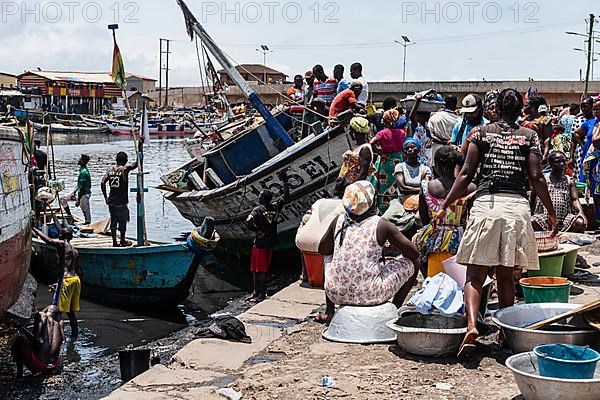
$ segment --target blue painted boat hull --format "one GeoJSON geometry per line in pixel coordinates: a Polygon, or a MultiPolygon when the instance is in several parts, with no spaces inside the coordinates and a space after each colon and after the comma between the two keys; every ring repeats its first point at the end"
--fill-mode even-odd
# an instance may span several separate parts
{"type": "MultiPolygon", "coordinates": [[[[80,254],[80,263],[83,271],[82,284],[82,296],[104,303],[131,308],[152,306],[167,307],[180,303],[187,297],[195,274],[199,265],[199,258],[194,259],[194,255],[182,244],[167,244],[145,247],[114,248],[108,247],[98,248],[75,245],[80,254]]],[[[41,279],[49,283],[57,281],[57,274],[55,248],[35,239],[33,244],[36,254],[32,261],[33,272],[41,279]]]]}

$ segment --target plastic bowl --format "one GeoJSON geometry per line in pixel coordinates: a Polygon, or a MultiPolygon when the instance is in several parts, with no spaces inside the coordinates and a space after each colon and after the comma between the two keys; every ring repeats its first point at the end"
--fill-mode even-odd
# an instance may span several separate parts
{"type": "Polygon", "coordinates": [[[541,376],[566,379],[593,379],[595,372],[597,363],[600,358],[600,354],[596,351],[588,347],[579,346],[564,344],[547,344],[536,346],[533,351],[537,358],[538,363],[541,376]]]}

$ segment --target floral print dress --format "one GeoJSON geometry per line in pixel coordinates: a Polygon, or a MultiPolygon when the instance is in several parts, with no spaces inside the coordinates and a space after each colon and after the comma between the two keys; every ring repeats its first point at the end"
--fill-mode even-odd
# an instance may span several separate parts
{"type": "Polygon", "coordinates": [[[430,253],[441,252],[447,252],[453,255],[457,253],[459,245],[462,239],[467,221],[467,203],[474,193],[456,200],[453,204],[448,207],[445,218],[440,224],[435,224],[434,221],[440,211],[444,199],[439,199],[431,195],[428,188],[430,180],[422,181],[421,189],[427,203],[432,223],[425,226],[414,236],[413,240],[419,251],[422,262],[426,262],[430,253]]]}
{"type": "Polygon", "coordinates": [[[414,272],[414,264],[409,260],[401,256],[384,263],[382,255],[382,249],[377,240],[377,228],[380,218],[379,216],[373,216],[360,222],[351,222],[341,235],[342,226],[348,217],[343,213],[338,219],[336,223],[334,240],[335,244],[333,256],[325,265],[325,287],[326,295],[337,305],[379,305],[391,299],[410,278],[414,272]]]}

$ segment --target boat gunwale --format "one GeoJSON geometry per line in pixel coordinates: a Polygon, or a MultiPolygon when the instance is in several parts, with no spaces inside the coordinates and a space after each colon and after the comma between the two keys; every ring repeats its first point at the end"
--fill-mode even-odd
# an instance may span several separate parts
{"type": "Polygon", "coordinates": [[[225,196],[237,191],[242,187],[273,173],[273,171],[280,169],[282,165],[289,164],[290,158],[294,159],[302,156],[314,150],[333,138],[345,133],[345,129],[338,125],[337,127],[327,130],[316,136],[311,140],[298,147],[288,154],[270,165],[263,167],[266,164],[270,162],[273,158],[278,157],[281,153],[272,157],[263,163],[254,171],[250,174],[239,177],[237,180],[221,187],[213,189],[187,192],[178,195],[172,198],[167,197],[167,199],[173,202],[182,201],[187,201],[191,199],[202,201],[202,200],[225,196]]]}

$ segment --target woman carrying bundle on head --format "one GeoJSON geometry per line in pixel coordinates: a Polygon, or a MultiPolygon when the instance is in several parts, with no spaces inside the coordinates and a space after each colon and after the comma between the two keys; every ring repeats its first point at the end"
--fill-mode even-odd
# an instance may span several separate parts
{"type": "Polygon", "coordinates": [[[396,124],[400,116],[400,112],[395,109],[391,109],[384,112],[383,117],[384,129],[378,132],[370,142],[371,145],[376,145],[379,149],[379,155],[374,167],[377,172],[369,178],[377,193],[377,205],[381,213],[384,213],[387,209],[391,200],[398,196],[394,187],[395,179],[394,173],[396,165],[403,161],[403,146],[406,135],[404,129],[396,128],[396,124]]]}

